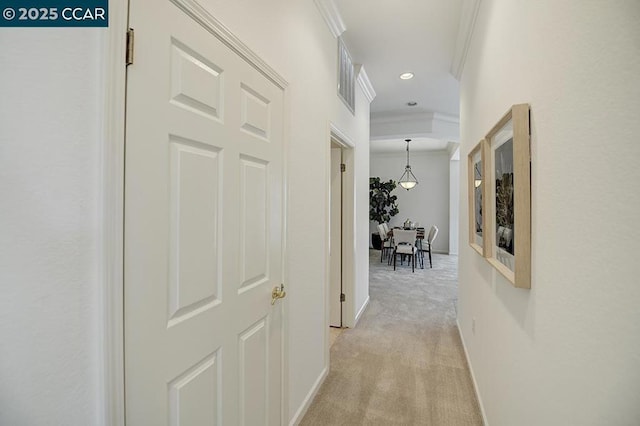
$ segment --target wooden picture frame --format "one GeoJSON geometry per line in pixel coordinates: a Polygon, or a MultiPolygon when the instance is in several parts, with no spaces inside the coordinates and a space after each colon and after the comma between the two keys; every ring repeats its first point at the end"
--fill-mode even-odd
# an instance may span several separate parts
{"type": "Polygon", "coordinates": [[[485,245],[490,241],[484,237],[486,229],[486,209],[485,205],[488,198],[487,185],[484,178],[486,174],[486,160],[488,157],[488,146],[486,140],[482,139],[468,154],[468,191],[469,213],[469,245],[482,256],[486,254],[485,245]]]}
{"type": "Polygon", "coordinates": [[[531,168],[530,149],[530,109],[528,104],[519,104],[511,107],[485,137],[487,146],[487,166],[485,174],[488,190],[485,206],[485,240],[489,240],[484,248],[485,257],[514,287],[527,289],[531,288],[531,189],[530,172],[531,168]]]}

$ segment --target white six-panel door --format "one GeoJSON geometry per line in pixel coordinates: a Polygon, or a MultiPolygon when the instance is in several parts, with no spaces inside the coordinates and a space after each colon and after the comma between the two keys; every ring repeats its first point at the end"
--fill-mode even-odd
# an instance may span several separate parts
{"type": "Polygon", "coordinates": [[[283,91],[224,44],[215,35],[168,0],[130,0],[130,25],[135,31],[135,63],[128,68],[125,185],[125,362],[126,416],[127,426],[166,425],[281,425],[282,302],[271,303],[271,290],[282,282],[283,91]]]}

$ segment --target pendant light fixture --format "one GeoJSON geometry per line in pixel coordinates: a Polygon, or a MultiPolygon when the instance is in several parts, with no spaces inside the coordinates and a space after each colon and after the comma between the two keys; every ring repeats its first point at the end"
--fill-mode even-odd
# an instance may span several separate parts
{"type": "Polygon", "coordinates": [[[404,139],[407,143],[406,152],[407,150],[407,164],[404,173],[401,177],[399,181],[400,186],[407,190],[409,190],[416,186],[418,182],[414,174],[412,173],[411,168],[409,161],[409,143],[412,139],[404,139]]]}

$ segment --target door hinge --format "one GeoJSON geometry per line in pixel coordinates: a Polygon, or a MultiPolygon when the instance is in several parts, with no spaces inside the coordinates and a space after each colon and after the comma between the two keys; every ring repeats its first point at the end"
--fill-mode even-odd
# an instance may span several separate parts
{"type": "Polygon", "coordinates": [[[340,168],[341,172],[345,172],[346,170],[346,164],[342,163],[341,165],[340,163],[340,168]]]}
{"type": "Polygon", "coordinates": [[[131,27],[127,30],[126,41],[126,64],[127,66],[133,64],[134,60],[134,31],[131,27]]]}
{"type": "Polygon", "coordinates": [[[341,302],[345,302],[346,298],[345,300],[345,295],[346,294],[342,293],[340,295],[340,300],[341,302]]]}

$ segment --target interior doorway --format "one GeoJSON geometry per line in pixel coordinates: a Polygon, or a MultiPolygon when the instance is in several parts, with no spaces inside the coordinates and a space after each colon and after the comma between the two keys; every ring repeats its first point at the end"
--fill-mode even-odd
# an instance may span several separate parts
{"type": "Polygon", "coordinates": [[[330,224],[330,247],[329,251],[330,263],[330,286],[329,297],[330,327],[342,328],[343,324],[343,313],[344,293],[342,276],[343,268],[342,245],[342,235],[343,219],[342,215],[343,195],[343,170],[345,166],[343,162],[342,147],[338,144],[332,141],[331,146],[331,167],[330,224]]]}
{"type": "Polygon", "coordinates": [[[355,326],[355,268],[354,264],[355,252],[355,214],[354,143],[332,124],[328,149],[329,153],[328,173],[329,177],[328,241],[327,282],[327,348],[331,345],[341,330],[355,326]]]}

